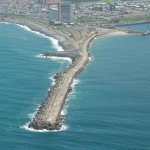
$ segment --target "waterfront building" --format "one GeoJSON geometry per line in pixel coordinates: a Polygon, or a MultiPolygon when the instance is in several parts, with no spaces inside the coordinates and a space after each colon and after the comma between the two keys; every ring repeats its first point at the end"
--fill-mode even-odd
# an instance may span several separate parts
{"type": "Polygon", "coordinates": [[[49,12],[49,21],[58,21],[58,10],[56,9],[50,9],[49,12]]]}
{"type": "Polygon", "coordinates": [[[72,15],[71,2],[60,2],[58,6],[59,14],[59,21],[63,23],[71,23],[72,21],[72,15]]]}

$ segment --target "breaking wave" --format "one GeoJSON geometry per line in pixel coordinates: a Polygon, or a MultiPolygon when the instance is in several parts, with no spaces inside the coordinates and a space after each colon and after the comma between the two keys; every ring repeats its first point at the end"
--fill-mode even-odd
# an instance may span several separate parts
{"type": "Polygon", "coordinates": [[[0,22],[0,24],[4,24],[7,25],[12,23],[6,22],[0,22]]]}
{"type": "Polygon", "coordinates": [[[44,34],[37,31],[34,31],[28,27],[24,25],[16,24],[16,25],[25,30],[29,32],[31,32],[42,37],[49,39],[52,43],[53,48],[54,48],[58,51],[64,51],[64,50],[59,44],[58,40],[52,37],[50,37],[44,34]]]}

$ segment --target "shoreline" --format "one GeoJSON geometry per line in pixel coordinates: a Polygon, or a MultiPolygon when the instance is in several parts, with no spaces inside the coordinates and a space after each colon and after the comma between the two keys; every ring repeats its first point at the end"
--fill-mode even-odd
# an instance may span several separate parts
{"type": "MultiPolygon", "coordinates": [[[[88,51],[89,46],[91,42],[95,37],[99,36],[110,35],[112,36],[122,34],[126,32],[118,32],[120,31],[111,32],[114,30],[106,29],[105,30],[105,31],[91,33],[91,34],[87,36],[83,36],[81,41],[78,44],[78,48],[79,46],[80,53],[77,53],[72,60],[72,62],[69,66],[58,73],[54,76],[55,84],[51,86],[51,88],[49,92],[48,90],[48,94],[44,101],[41,105],[32,119],[28,125],[28,129],[29,128],[37,130],[58,130],[61,128],[64,118],[61,114],[61,111],[64,105],[69,92],[72,90],[71,88],[73,81],[76,77],[85,67],[89,60],[90,55],[88,51]]],[[[40,33],[44,34],[47,36],[53,37],[53,35],[50,35],[50,31],[43,27],[42,26],[42,30],[32,23],[32,27],[27,25],[24,21],[24,24],[17,22],[17,24],[20,24],[26,26],[32,30],[36,32],[37,31],[40,33]],[[41,32],[43,31],[47,31],[49,33],[41,32]]],[[[16,22],[10,22],[15,24],[16,24],[16,22]]],[[[70,39],[69,42],[71,41],[70,39]]]]}

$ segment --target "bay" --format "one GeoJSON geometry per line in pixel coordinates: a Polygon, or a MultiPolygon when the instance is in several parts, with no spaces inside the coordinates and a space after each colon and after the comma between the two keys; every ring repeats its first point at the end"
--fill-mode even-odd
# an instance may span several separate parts
{"type": "MultiPolygon", "coordinates": [[[[48,38],[28,31],[18,26],[11,24],[0,24],[0,107],[0,145],[2,150],[61,150],[110,150],[128,150],[133,149],[148,150],[150,146],[150,101],[150,44],[149,46],[150,36],[133,35],[119,36],[105,36],[95,39],[91,44],[89,50],[91,54],[91,60],[83,72],[77,77],[76,82],[78,82],[73,91],[68,98],[67,118],[65,119],[66,130],[55,132],[35,132],[27,130],[23,128],[26,123],[30,121],[31,115],[41,103],[47,95],[47,91],[52,83],[51,77],[60,70],[68,65],[68,62],[63,60],[53,60],[35,57],[39,54],[52,50],[55,46],[48,38]]],[[[140,25],[139,28],[141,28],[146,26],[140,25]]]]}

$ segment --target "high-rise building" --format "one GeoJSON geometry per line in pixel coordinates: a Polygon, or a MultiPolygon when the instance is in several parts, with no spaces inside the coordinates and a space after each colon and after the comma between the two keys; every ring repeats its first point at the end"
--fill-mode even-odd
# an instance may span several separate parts
{"type": "Polygon", "coordinates": [[[63,23],[71,23],[72,21],[72,15],[71,2],[60,2],[58,6],[59,14],[59,21],[63,23]]]}
{"type": "Polygon", "coordinates": [[[49,21],[58,21],[58,10],[56,9],[50,9],[49,12],[49,21]]]}

